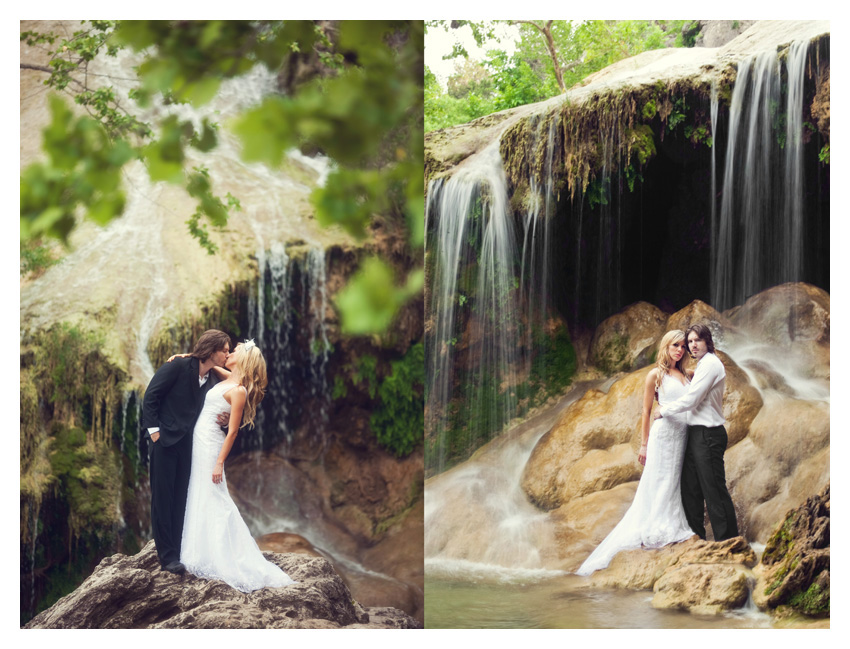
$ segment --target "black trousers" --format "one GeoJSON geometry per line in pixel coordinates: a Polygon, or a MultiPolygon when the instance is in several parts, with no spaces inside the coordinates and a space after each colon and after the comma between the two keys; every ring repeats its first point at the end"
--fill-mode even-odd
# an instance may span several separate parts
{"type": "Polygon", "coordinates": [[[739,536],[734,506],[726,486],[724,456],[728,440],[725,427],[688,426],[688,436],[683,465],[681,483],[682,502],[687,520],[691,528],[700,538],[705,539],[704,513],[707,508],[715,541],[720,541],[739,536]]]}
{"type": "Polygon", "coordinates": [[[191,465],[192,445],[192,435],[188,434],[175,444],[168,447],[163,446],[161,437],[157,443],[151,442],[149,471],[151,487],[151,514],[154,539],[160,562],[164,566],[174,561],[179,561],[191,465]]]}

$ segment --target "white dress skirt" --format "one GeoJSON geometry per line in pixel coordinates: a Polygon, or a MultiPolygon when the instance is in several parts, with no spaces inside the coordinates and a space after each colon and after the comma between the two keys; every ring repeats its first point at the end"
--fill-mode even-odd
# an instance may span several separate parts
{"type": "Polygon", "coordinates": [[[225,475],[219,484],[212,483],[212,474],[225,437],[216,420],[218,413],[230,411],[230,405],[222,395],[237,386],[222,382],[214,386],[207,392],[203,408],[194,428],[191,471],[182,539],[180,560],[191,574],[204,578],[222,580],[239,591],[249,592],[265,587],[280,587],[297,583],[277,566],[265,559],[228,492],[225,475]]]}
{"type": "MultiPolygon", "coordinates": [[[[655,420],[650,430],[646,463],[632,505],[617,525],[585,561],[576,574],[586,576],[609,565],[614,556],[621,551],[640,548],[658,548],[668,544],[683,541],[694,535],[687,522],[682,504],[680,488],[681,474],[687,438],[686,414],[682,413],[655,420]]],[[[663,377],[659,394],[659,404],[665,405],[684,395],[689,387],[668,374],[663,377]]]]}

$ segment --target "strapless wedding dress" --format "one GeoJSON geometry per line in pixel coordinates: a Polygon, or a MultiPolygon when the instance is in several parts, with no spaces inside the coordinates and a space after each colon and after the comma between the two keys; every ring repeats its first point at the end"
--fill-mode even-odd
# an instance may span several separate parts
{"type": "MultiPolygon", "coordinates": [[[[694,535],[687,522],[682,505],[680,487],[681,473],[687,437],[686,414],[682,413],[655,420],[650,429],[646,463],[632,505],[617,525],[579,568],[576,574],[586,576],[607,566],[616,554],[624,550],[640,548],[658,548],[668,544],[683,541],[694,535]]],[[[658,399],[661,405],[667,404],[684,395],[689,387],[670,375],[664,375],[658,399]]]]}
{"type": "Polygon", "coordinates": [[[221,382],[207,392],[203,408],[194,428],[191,471],[182,540],[180,560],[191,574],[204,578],[221,580],[243,592],[249,592],[265,587],[287,586],[296,582],[277,566],[265,559],[229,494],[225,475],[219,485],[212,482],[212,474],[225,437],[216,420],[218,413],[230,411],[230,405],[223,396],[227,391],[235,388],[234,384],[221,382]]]}

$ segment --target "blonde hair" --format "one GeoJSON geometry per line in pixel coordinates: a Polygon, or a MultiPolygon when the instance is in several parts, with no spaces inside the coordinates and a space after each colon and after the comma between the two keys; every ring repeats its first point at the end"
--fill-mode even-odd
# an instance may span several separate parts
{"type": "Polygon", "coordinates": [[[240,427],[248,426],[253,429],[257,407],[265,394],[265,389],[268,383],[266,365],[262,352],[255,344],[246,349],[243,343],[238,343],[237,350],[241,347],[242,351],[237,361],[237,369],[241,376],[240,384],[246,388],[247,398],[243,413],[243,422],[240,427]]]}
{"type": "Polygon", "coordinates": [[[674,364],[668,350],[669,346],[681,340],[685,340],[685,335],[683,331],[679,330],[670,330],[662,338],[659,345],[656,362],[657,374],[656,372],[655,390],[657,396],[664,375],[669,374],[671,370],[674,366],[684,374],[687,354],[683,354],[682,358],[674,364]]]}

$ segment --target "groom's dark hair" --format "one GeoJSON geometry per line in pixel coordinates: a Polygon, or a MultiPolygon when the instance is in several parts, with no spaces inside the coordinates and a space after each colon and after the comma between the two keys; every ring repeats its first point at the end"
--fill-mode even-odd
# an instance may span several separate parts
{"type": "Polygon", "coordinates": [[[697,334],[698,338],[706,343],[708,352],[715,353],[715,349],[710,329],[706,325],[699,323],[701,324],[692,324],[688,329],[686,333],[686,339],[692,331],[697,334]]]}
{"type": "Polygon", "coordinates": [[[218,330],[211,329],[204,332],[197,341],[191,356],[197,358],[202,362],[206,361],[215,353],[230,345],[230,338],[228,334],[218,330]]]}

